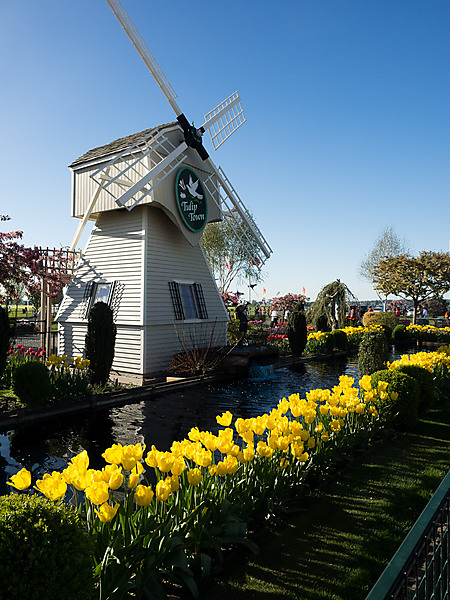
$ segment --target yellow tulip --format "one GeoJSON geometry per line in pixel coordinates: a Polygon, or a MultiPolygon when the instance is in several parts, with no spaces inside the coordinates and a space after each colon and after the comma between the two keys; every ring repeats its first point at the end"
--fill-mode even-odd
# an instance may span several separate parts
{"type": "Polygon", "coordinates": [[[63,498],[67,490],[67,484],[64,479],[61,473],[53,472],[52,475],[46,473],[41,480],[36,481],[36,486],[34,487],[48,498],[53,501],[63,498]]]}
{"type": "Polygon", "coordinates": [[[103,481],[99,482],[95,482],[86,488],[85,493],[86,497],[95,505],[100,505],[108,501],[109,495],[109,487],[107,483],[103,481]]]}
{"type": "Polygon", "coordinates": [[[168,498],[171,492],[171,487],[170,483],[169,486],[166,481],[162,480],[157,483],[156,488],[156,496],[159,501],[166,501],[168,498]]]}
{"type": "Polygon", "coordinates": [[[135,444],[137,445],[129,445],[122,448],[121,463],[126,470],[132,470],[136,465],[142,459],[145,448],[145,446],[140,443],[135,444]]]}
{"type": "Polygon", "coordinates": [[[116,464],[120,464],[121,462],[123,445],[119,444],[114,444],[110,448],[106,449],[102,456],[106,462],[116,464]]]}
{"type": "Polygon", "coordinates": [[[111,474],[109,479],[107,483],[109,484],[110,489],[115,490],[119,489],[121,486],[123,482],[124,478],[123,474],[119,471],[116,471],[111,474]]]}
{"type": "Polygon", "coordinates": [[[216,416],[216,420],[218,424],[223,426],[228,427],[231,425],[232,419],[233,416],[231,412],[227,411],[220,416],[216,416]]]}
{"type": "Polygon", "coordinates": [[[184,470],[185,470],[186,466],[183,456],[179,456],[174,459],[174,460],[170,470],[171,470],[172,474],[177,476],[181,475],[184,470]]]}
{"type": "Polygon", "coordinates": [[[95,508],[94,511],[98,516],[101,522],[106,523],[110,522],[113,519],[117,512],[119,507],[119,503],[116,503],[114,507],[112,507],[107,503],[105,503],[100,506],[99,512],[95,508]]]}
{"type": "Polygon", "coordinates": [[[316,443],[314,438],[310,437],[307,441],[307,445],[309,449],[313,449],[314,448],[316,443]]]}
{"type": "Polygon", "coordinates": [[[154,496],[154,492],[152,490],[150,486],[138,485],[135,490],[134,495],[135,500],[138,506],[148,506],[151,502],[154,496]]]}
{"type": "Polygon", "coordinates": [[[129,477],[128,480],[128,486],[130,489],[134,489],[138,484],[139,482],[139,476],[137,473],[133,472],[132,472],[129,477]]]}
{"type": "Polygon", "coordinates": [[[71,458],[71,463],[75,465],[80,472],[83,471],[87,470],[89,465],[89,458],[88,454],[86,450],[83,450],[82,452],[75,456],[71,458]]]}
{"type": "Polygon", "coordinates": [[[196,486],[200,484],[203,478],[202,474],[199,468],[194,468],[187,471],[187,478],[190,485],[196,486]]]}
{"type": "Polygon", "coordinates": [[[12,476],[6,484],[12,486],[21,491],[27,489],[31,484],[31,474],[26,468],[22,468],[19,472],[12,476]]]}
{"type": "Polygon", "coordinates": [[[340,431],[341,427],[339,420],[332,420],[330,423],[330,427],[332,430],[332,431],[336,433],[340,431]]]}
{"type": "Polygon", "coordinates": [[[173,476],[168,476],[166,479],[167,485],[170,485],[171,491],[172,492],[178,491],[179,487],[179,479],[178,475],[171,475],[173,476]]]}

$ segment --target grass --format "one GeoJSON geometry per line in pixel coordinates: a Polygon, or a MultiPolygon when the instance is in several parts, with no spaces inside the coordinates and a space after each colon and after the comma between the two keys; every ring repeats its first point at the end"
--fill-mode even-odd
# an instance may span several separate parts
{"type": "Polygon", "coordinates": [[[375,445],[363,454],[349,461],[343,469],[335,472],[328,482],[323,482],[323,489],[302,498],[302,511],[264,527],[255,540],[260,548],[260,555],[247,558],[236,551],[218,579],[205,581],[201,590],[201,599],[266,600],[290,599],[301,600],[363,600],[419,515],[449,469],[450,443],[450,407],[449,403],[429,411],[418,423],[414,431],[402,434],[375,445]]]}

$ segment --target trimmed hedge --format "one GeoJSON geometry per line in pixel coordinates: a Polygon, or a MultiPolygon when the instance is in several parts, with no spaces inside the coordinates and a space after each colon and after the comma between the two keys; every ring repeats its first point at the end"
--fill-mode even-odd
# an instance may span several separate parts
{"type": "Polygon", "coordinates": [[[413,378],[417,383],[419,390],[419,411],[422,412],[426,411],[432,405],[435,394],[435,389],[433,375],[426,369],[417,365],[401,365],[395,368],[395,370],[399,371],[413,378]]]}
{"type": "Polygon", "coordinates": [[[28,406],[32,406],[46,403],[52,398],[53,392],[48,369],[44,364],[38,361],[32,360],[23,363],[17,366],[13,373],[13,389],[23,404],[28,406]]]}
{"type": "Polygon", "coordinates": [[[74,509],[61,502],[55,503],[39,495],[15,494],[0,497],[0,563],[1,567],[0,590],[0,599],[11,600],[89,600],[94,598],[93,564],[91,557],[91,543],[74,509]]]}
{"type": "Polygon", "coordinates": [[[400,429],[409,429],[417,422],[420,399],[419,387],[415,379],[404,373],[396,369],[392,370],[383,370],[373,373],[371,377],[371,384],[373,389],[377,389],[379,381],[384,381],[388,383],[387,391],[388,395],[386,399],[378,401],[377,406],[381,419],[388,424],[391,424],[400,429]],[[394,392],[399,396],[393,400],[389,395],[394,392]]]}
{"type": "Polygon", "coordinates": [[[358,352],[358,365],[360,376],[369,375],[386,367],[386,363],[388,359],[388,345],[384,332],[374,330],[372,331],[368,331],[363,333],[358,352]]]}
{"type": "Polygon", "coordinates": [[[347,334],[343,331],[339,329],[335,329],[330,333],[330,337],[332,341],[333,349],[340,350],[346,350],[348,347],[348,341],[347,334]]]}

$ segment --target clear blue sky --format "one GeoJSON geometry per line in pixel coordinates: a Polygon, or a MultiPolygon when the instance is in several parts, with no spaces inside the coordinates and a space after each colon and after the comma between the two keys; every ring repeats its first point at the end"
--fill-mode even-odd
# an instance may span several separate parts
{"type": "MultiPolygon", "coordinates": [[[[442,0],[301,0],[278,3],[251,0],[240,2],[123,0],[123,5],[171,83],[188,118],[200,125],[204,114],[237,89],[242,98],[248,122],[213,156],[215,163],[222,166],[274,250],[266,266],[267,297],[303,290],[314,299],[322,286],[339,277],[362,300],[376,297],[371,286],[358,276],[358,266],[387,225],[408,242],[413,250],[449,250],[450,230],[450,78],[450,1],[442,0]]],[[[7,228],[23,230],[26,245],[63,246],[70,244],[78,221],[70,217],[70,173],[67,165],[88,150],[118,138],[174,119],[172,110],[104,0],[4,2],[0,2],[0,137],[0,212],[12,215],[7,228]]],[[[256,287],[256,297],[261,297],[263,285],[256,287]]]]}

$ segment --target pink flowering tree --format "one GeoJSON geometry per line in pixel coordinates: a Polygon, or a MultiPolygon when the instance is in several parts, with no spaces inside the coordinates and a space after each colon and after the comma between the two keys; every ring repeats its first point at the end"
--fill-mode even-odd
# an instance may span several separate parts
{"type": "Polygon", "coordinates": [[[297,294],[289,293],[284,296],[275,298],[271,302],[272,311],[273,310],[283,311],[288,310],[292,312],[299,302],[300,303],[304,304],[307,299],[304,294],[297,294]]]}
{"type": "MultiPolygon", "coordinates": [[[[48,253],[44,253],[37,248],[28,248],[19,242],[23,235],[23,231],[10,231],[8,232],[0,232],[0,300],[3,301],[7,298],[16,298],[18,289],[25,287],[29,294],[32,295],[42,291],[43,277],[51,286],[45,286],[45,292],[52,298],[57,298],[70,279],[67,262],[71,258],[65,250],[52,250],[50,259],[48,253]]],[[[5,222],[11,219],[6,215],[0,215],[0,221],[5,222]]]]}

